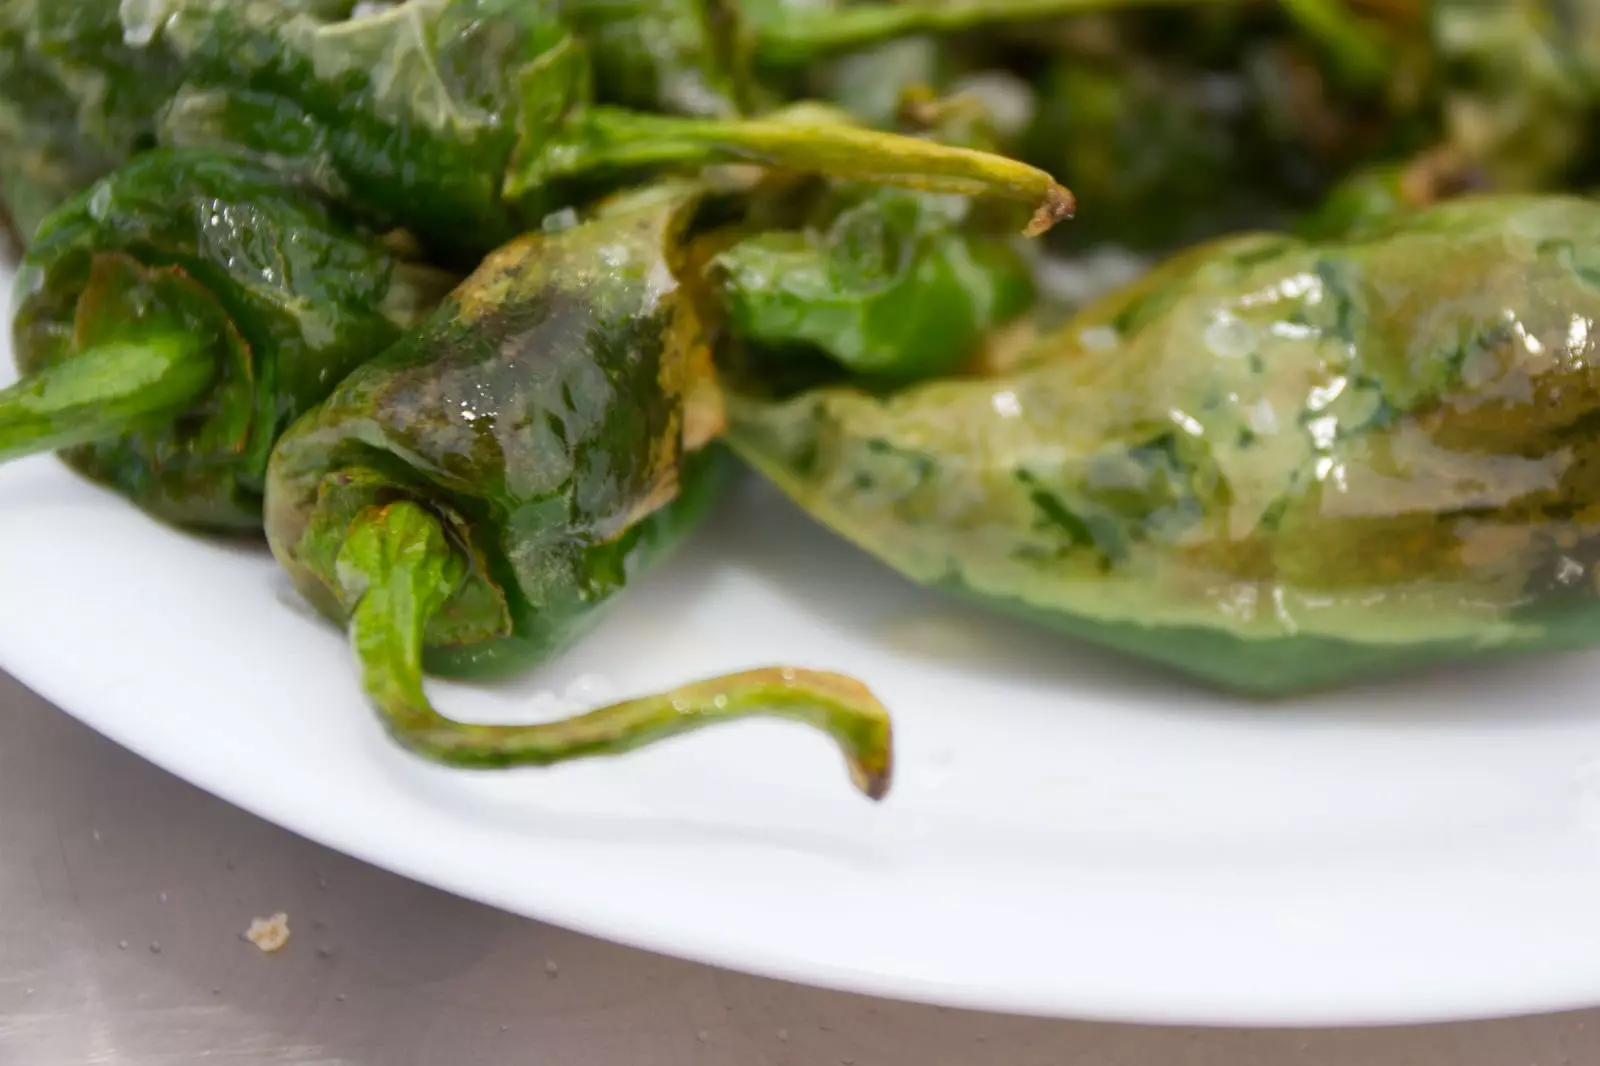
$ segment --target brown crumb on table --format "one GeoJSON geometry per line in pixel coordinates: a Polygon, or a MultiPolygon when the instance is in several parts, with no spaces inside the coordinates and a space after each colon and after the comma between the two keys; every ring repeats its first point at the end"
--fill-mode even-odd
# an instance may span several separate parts
{"type": "Polygon", "coordinates": [[[268,918],[255,918],[244,936],[263,952],[276,952],[285,946],[291,937],[287,913],[279,912],[268,918]]]}

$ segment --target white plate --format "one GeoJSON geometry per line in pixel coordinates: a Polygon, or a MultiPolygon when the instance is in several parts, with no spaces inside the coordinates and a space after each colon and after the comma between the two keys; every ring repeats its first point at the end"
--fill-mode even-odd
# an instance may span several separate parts
{"type": "Polygon", "coordinates": [[[628,692],[777,660],[844,670],[868,680],[897,712],[899,776],[889,801],[876,807],[854,794],[828,742],[798,726],[755,721],[697,734],[627,758],[492,775],[438,770],[392,748],[363,704],[341,635],[301,611],[265,553],[180,536],[42,458],[0,467],[0,665],[87,724],[200,787],[324,844],[456,893],[619,941],[759,973],[863,992],[1002,1010],[1143,1021],[1248,1024],[1418,1021],[1572,1007],[1600,1001],[1600,657],[1547,657],[1453,671],[1291,706],[1254,708],[1211,697],[1134,665],[923,593],[814,527],[771,493],[752,485],[575,653],[521,683],[484,691],[440,684],[435,694],[453,712],[513,719],[535,693],[595,673],[628,692]]]}

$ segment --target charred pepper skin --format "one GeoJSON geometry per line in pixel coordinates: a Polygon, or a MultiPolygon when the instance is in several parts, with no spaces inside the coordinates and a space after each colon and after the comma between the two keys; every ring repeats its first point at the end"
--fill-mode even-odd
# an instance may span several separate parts
{"type": "Polygon", "coordinates": [[[1600,637],[1594,564],[1600,561],[1600,455],[1591,429],[1600,406],[1600,206],[1571,197],[1482,198],[1454,200],[1345,241],[1314,244],[1278,235],[1245,235],[1192,251],[1050,338],[1020,370],[994,378],[925,383],[884,398],[837,385],[775,400],[748,393],[729,400],[730,440],[739,453],[825,524],[915,580],[1242,692],[1277,696],[1489,653],[1592,646],[1600,637]]]}
{"type": "Polygon", "coordinates": [[[259,534],[266,459],[280,432],[330,391],[348,371],[386,348],[431,309],[452,283],[450,274],[402,261],[335,207],[269,169],[229,153],[209,150],[157,150],[140,155],[50,215],[39,229],[17,276],[13,342],[22,382],[0,394],[0,456],[62,447],[67,464],[166,521],[212,531],[259,534]],[[158,367],[151,351],[168,359],[158,367]]]}
{"type": "Polygon", "coordinates": [[[279,442],[268,474],[268,542],[299,590],[327,616],[348,627],[367,695],[398,743],[431,759],[467,767],[542,765],[582,756],[619,753],[676,733],[755,713],[796,719],[826,730],[842,747],[854,781],[869,797],[881,797],[890,784],[891,736],[887,713],[860,685],[834,675],[777,668],[696,683],[673,692],[618,704],[566,722],[488,727],[453,722],[432,708],[422,688],[423,672],[475,677],[525,670],[543,662],[583,635],[643,571],[663,556],[704,513],[730,465],[712,439],[719,427],[717,396],[700,304],[680,282],[685,232],[701,194],[669,185],[627,198],[572,230],[522,237],[492,254],[419,329],[348,377],[324,404],[301,419],[279,442]]]}
{"type": "Polygon", "coordinates": [[[268,540],[306,596],[334,616],[341,614],[328,544],[342,533],[321,528],[341,496],[416,496],[450,514],[483,562],[484,603],[498,605],[484,624],[495,638],[430,648],[428,668],[446,673],[487,671],[503,660],[514,671],[570,644],[570,618],[587,617],[640,561],[632,557],[656,541],[653,528],[676,529],[679,510],[700,511],[708,493],[697,488],[699,478],[726,468],[711,455],[692,463],[684,448],[684,404],[710,366],[692,304],[684,298],[665,257],[684,221],[673,206],[588,225],[581,234],[528,235],[497,251],[417,330],[343,381],[328,399],[283,436],[273,460],[268,491],[268,540]]]}

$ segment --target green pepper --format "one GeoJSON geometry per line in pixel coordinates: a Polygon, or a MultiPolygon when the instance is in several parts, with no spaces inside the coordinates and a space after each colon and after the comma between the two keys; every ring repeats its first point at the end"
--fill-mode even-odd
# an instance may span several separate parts
{"type": "Polygon", "coordinates": [[[21,249],[47,213],[112,169],[115,161],[79,133],[75,106],[63,88],[24,50],[20,40],[0,22],[0,207],[8,218],[12,241],[21,249]]]}
{"type": "Polygon", "coordinates": [[[266,461],[277,435],[358,363],[388,346],[442,297],[451,278],[430,268],[407,264],[321,199],[266,168],[226,153],[201,150],[156,150],[140,155],[46,218],[18,272],[13,340],[22,381],[0,392],[0,461],[59,448],[74,469],[121,492],[155,515],[176,523],[223,531],[258,532],[266,461]]]}
{"type": "Polygon", "coordinates": [[[1444,82],[1442,105],[1446,135],[1452,145],[1485,168],[1495,188],[1514,190],[1550,188],[1564,181],[1584,155],[1600,97],[1600,13],[1592,4],[1537,0],[1436,0],[1431,9],[1431,34],[1444,82]]]}
{"type": "MultiPolygon", "coordinates": [[[[24,10],[15,2],[0,7],[0,194],[13,242],[21,249],[47,213],[112,169],[118,160],[112,145],[97,144],[79,124],[84,115],[55,66],[40,49],[39,33],[23,20],[24,10]]],[[[54,8],[59,18],[67,4],[54,8]]]]}
{"type": "Polygon", "coordinates": [[[1039,77],[1037,119],[1018,145],[1016,154],[1062,175],[1087,207],[1066,238],[1075,245],[1111,242],[1131,249],[1164,251],[1242,229],[1281,228],[1322,199],[1346,171],[1383,150],[1393,151],[1391,123],[1365,113],[1377,107],[1338,89],[1286,26],[1268,20],[1229,31],[1215,47],[1191,50],[1161,39],[1152,44],[1127,27],[1108,44],[1097,43],[1064,51],[1039,77]]]}
{"type": "Polygon", "coordinates": [[[770,102],[764,89],[757,84],[744,41],[738,0],[559,0],[560,15],[594,57],[596,97],[606,104],[679,114],[726,117],[758,110],[770,102]]]}
{"type": "Polygon", "coordinates": [[[597,91],[603,101],[650,110],[723,115],[760,110],[785,97],[818,63],[917,37],[958,41],[968,48],[973,32],[1041,23],[1087,14],[1185,6],[1227,6],[1238,0],[877,0],[870,2],[800,0],[558,0],[563,18],[592,49],[598,74],[597,91]]]}
{"type": "MultiPolygon", "coordinates": [[[[139,151],[155,145],[157,117],[181,81],[181,70],[170,54],[143,46],[167,11],[163,0],[5,0],[0,3],[0,195],[21,239],[30,235],[43,216],[139,151]]],[[[250,0],[257,9],[273,8],[284,13],[305,12],[331,18],[347,15],[355,0],[250,0]]]]}
{"type": "Polygon", "coordinates": [[[758,671],[604,709],[568,722],[513,727],[464,725],[439,715],[422,690],[423,671],[476,677],[531,667],[579,638],[641,571],[663,555],[702,514],[727,468],[725,455],[712,444],[721,416],[698,298],[677,280],[689,254],[685,239],[700,193],[669,185],[627,198],[572,229],[523,237],[492,253],[424,325],[354,373],[278,442],[269,473],[266,528],[273,551],[310,603],[348,628],[367,694],[398,742],[428,757],[460,766],[542,765],[577,756],[618,752],[688,729],[751,714],[774,714],[814,724],[838,739],[860,789],[877,798],[888,787],[890,738],[888,718],[870,694],[848,679],[802,671],[758,671]]]}
{"type": "Polygon", "coordinates": [[[1482,190],[1487,179],[1448,145],[1443,145],[1405,161],[1359,168],[1344,179],[1319,206],[1296,223],[1295,234],[1310,241],[1350,238],[1392,225],[1398,218],[1449,198],[1482,190]]]}
{"type": "Polygon", "coordinates": [[[1585,647],[1600,640],[1600,443],[1592,432],[1600,405],[1600,205],[1574,197],[1454,199],[1350,240],[1315,244],[1276,234],[1241,235],[1189,252],[1083,320],[1068,323],[1022,368],[995,377],[924,383],[883,398],[839,385],[769,399],[750,389],[729,400],[729,439],[740,454],[822,522],[911,578],[1238,691],[1280,695],[1432,663],[1520,650],[1585,647]]]}
{"type": "Polygon", "coordinates": [[[646,113],[593,103],[589,52],[563,21],[558,6],[521,0],[410,0],[374,14],[335,22],[227,0],[173,0],[148,43],[177,57],[186,81],[164,114],[162,137],[175,144],[238,144],[310,178],[379,224],[405,226],[436,248],[475,255],[537,225],[543,216],[624,177],[655,169],[740,161],[950,192],[1002,195],[1041,204],[1040,227],[1071,214],[1071,198],[1042,171],[1000,157],[847,126],[813,108],[760,119],[702,118],[646,113]]]}
{"type": "Polygon", "coordinates": [[[1009,241],[965,223],[974,206],[965,199],[880,189],[865,191],[847,189],[826,210],[819,226],[756,234],[740,240],[712,260],[731,331],[748,342],[775,349],[812,348],[860,375],[888,380],[921,379],[955,371],[989,330],[1023,312],[1034,299],[1030,267],[1009,241]]]}

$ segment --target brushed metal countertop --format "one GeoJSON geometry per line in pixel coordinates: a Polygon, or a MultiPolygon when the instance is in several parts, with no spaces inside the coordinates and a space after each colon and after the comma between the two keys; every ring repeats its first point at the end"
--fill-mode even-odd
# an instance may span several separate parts
{"type": "Polygon", "coordinates": [[[298,838],[189,786],[104,740],[0,673],[0,1066],[505,1066],[1449,1066],[1587,1066],[1600,1063],[1600,1011],[1442,1026],[1334,1031],[1250,1031],[1155,1028],[1014,1018],[896,1003],[794,986],[643,953],[488,909],[396,877],[298,838]],[[239,936],[254,916],[288,912],[293,938],[281,953],[266,956],[239,936]]]}

